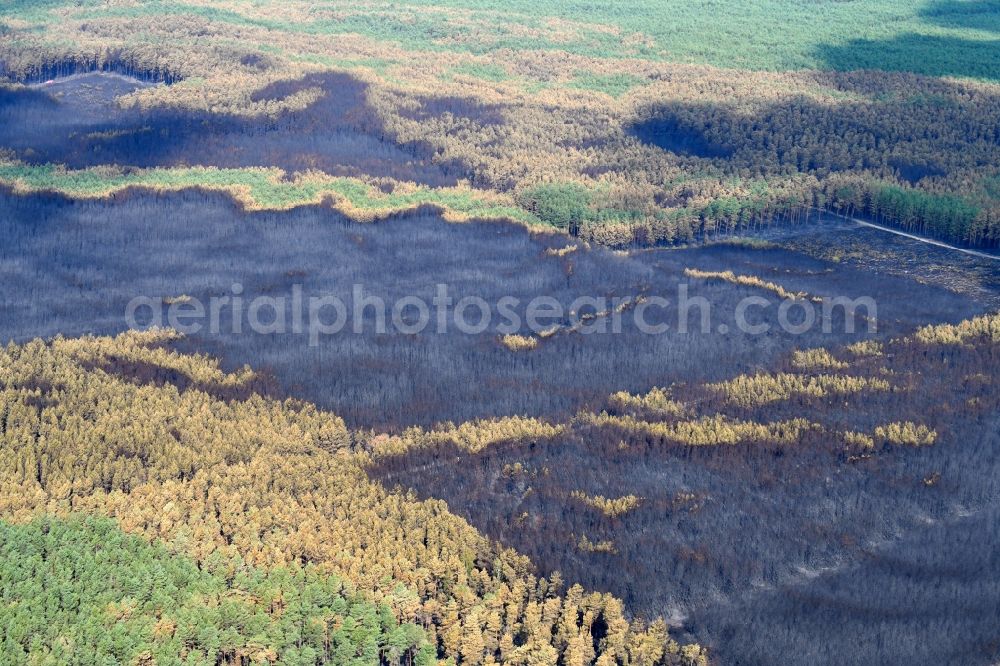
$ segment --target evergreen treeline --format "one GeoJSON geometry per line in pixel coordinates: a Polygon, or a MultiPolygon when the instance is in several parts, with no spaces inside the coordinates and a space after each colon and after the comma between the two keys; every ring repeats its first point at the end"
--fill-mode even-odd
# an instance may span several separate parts
{"type": "Polygon", "coordinates": [[[387,606],[373,604],[348,589],[337,577],[319,573],[315,567],[258,569],[240,560],[217,554],[200,563],[170,551],[166,546],[123,533],[115,522],[105,518],[74,516],[66,518],[41,517],[20,525],[0,522],[0,659],[5,664],[215,664],[281,663],[289,666],[399,664],[431,664],[435,655],[422,630],[414,624],[400,624],[387,606]]]}

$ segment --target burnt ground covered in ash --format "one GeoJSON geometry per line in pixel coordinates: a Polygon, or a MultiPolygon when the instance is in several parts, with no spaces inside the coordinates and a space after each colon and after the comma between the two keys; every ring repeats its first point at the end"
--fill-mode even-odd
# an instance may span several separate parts
{"type": "MultiPolygon", "coordinates": [[[[983,304],[941,288],[890,275],[871,276],[860,268],[830,263],[782,249],[740,250],[717,248],[623,255],[601,249],[579,250],[558,257],[546,252],[574,242],[562,236],[533,233],[507,223],[447,224],[433,213],[413,214],[374,224],[357,224],[326,208],[310,207],[283,213],[244,213],[225,196],[191,191],[164,195],[133,192],[109,202],[67,200],[57,196],[0,196],[2,310],[0,340],[124,331],[127,303],[137,296],[163,300],[189,295],[208,307],[212,297],[233,297],[232,284],[240,283],[246,305],[258,296],[284,297],[287,329],[291,329],[293,289],[301,288],[304,298],[335,295],[346,304],[348,323],[340,334],[320,336],[318,345],[310,345],[308,328],[282,335],[234,331],[231,307],[221,308],[218,335],[204,330],[189,336],[181,347],[220,356],[230,368],[247,363],[274,376],[278,388],[341,414],[351,426],[388,428],[511,414],[563,417],[618,390],[641,391],[679,381],[717,380],[768,365],[791,349],[847,343],[870,335],[867,324],[857,316],[855,334],[845,334],[844,309],[834,309],[830,334],[817,324],[804,334],[784,333],[778,319],[778,296],[766,290],[686,277],[684,269],[730,270],[738,253],[746,257],[735,269],[817,296],[873,297],[877,303],[878,337],[900,335],[931,321],[957,321],[983,311],[983,304]],[[669,325],[666,334],[643,334],[629,308],[621,315],[621,333],[557,333],[527,352],[513,352],[499,343],[501,297],[517,298],[523,334],[528,334],[526,304],[539,295],[554,298],[568,311],[577,297],[633,299],[640,296],[665,296],[671,305],[645,309],[647,323],[669,325]],[[419,334],[400,333],[391,321],[391,304],[415,295],[431,308],[432,322],[419,334]],[[464,296],[482,297],[491,308],[491,323],[480,335],[463,334],[453,324],[454,305],[464,296]],[[699,307],[690,308],[688,333],[680,333],[679,286],[710,304],[710,328],[702,334],[699,307]],[[748,321],[771,325],[766,335],[740,333],[735,320],[736,305],[747,296],[764,297],[770,305],[748,310],[748,321]],[[378,333],[376,307],[365,308],[360,319],[354,319],[353,285],[386,303],[386,333],[378,333]],[[440,283],[447,286],[446,331],[439,335],[434,299],[440,283]]],[[[570,325],[572,317],[543,320],[539,323],[570,325]]],[[[148,309],[141,309],[139,323],[152,323],[148,309]]],[[[470,308],[467,320],[478,323],[478,310],[470,308]]],[[[272,322],[273,313],[265,308],[260,320],[272,322]]],[[[417,311],[409,308],[403,316],[410,324],[417,311]]]]}
{"type": "MultiPolygon", "coordinates": [[[[419,497],[438,497],[484,532],[527,555],[545,572],[561,571],[566,582],[618,594],[633,613],[667,617],[677,634],[711,647],[722,663],[772,664],[777,653],[788,664],[988,664],[1000,657],[1000,560],[996,552],[1000,490],[1000,396],[994,387],[1000,362],[999,347],[930,346],[913,342],[893,344],[878,364],[901,390],[810,398],[799,397],[755,407],[693,404],[696,412],[767,422],[802,417],[819,425],[788,443],[756,441],[745,444],[693,447],[651,435],[597,427],[581,419],[553,438],[502,441],[476,453],[449,444],[378,459],[370,472],[388,486],[413,488],[419,497]],[[838,431],[872,432],[877,424],[900,420],[932,425],[938,436],[933,445],[918,448],[876,443],[870,450],[845,447],[838,431]],[[584,498],[638,497],[638,505],[620,514],[604,513],[584,498]]],[[[699,391],[675,385],[671,393],[685,403],[699,391]]],[[[613,414],[622,410],[611,401],[606,408],[613,414]]]]}
{"type": "Polygon", "coordinates": [[[783,247],[835,264],[849,264],[878,275],[888,274],[913,280],[920,283],[937,285],[967,296],[983,304],[989,310],[1000,310],[1000,259],[991,261],[960,252],[950,251],[875,228],[858,225],[832,215],[815,216],[808,226],[775,228],[766,232],[767,237],[783,247]]]}

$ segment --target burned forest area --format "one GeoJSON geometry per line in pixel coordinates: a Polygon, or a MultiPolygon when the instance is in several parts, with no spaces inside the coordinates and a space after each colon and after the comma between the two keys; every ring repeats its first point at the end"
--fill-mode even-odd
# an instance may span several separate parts
{"type": "Polygon", "coordinates": [[[452,0],[429,3],[15,0],[0,9],[0,664],[387,666],[689,666],[793,664],[992,664],[1000,660],[1000,9],[993,0],[703,3],[639,0],[635,4],[452,0]]]}

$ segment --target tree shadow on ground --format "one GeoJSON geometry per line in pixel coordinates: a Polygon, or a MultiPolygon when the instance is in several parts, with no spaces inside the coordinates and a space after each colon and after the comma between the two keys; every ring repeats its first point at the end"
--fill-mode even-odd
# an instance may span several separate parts
{"type": "MultiPolygon", "coordinates": [[[[816,51],[815,56],[832,70],[878,70],[908,72],[932,76],[953,76],[992,80],[1000,80],[1000,40],[972,40],[950,37],[909,33],[885,40],[855,39],[843,44],[833,44],[821,45],[816,51]]],[[[988,27],[993,24],[988,22],[981,27],[988,27]]]]}
{"type": "Polygon", "coordinates": [[[0,89],[0,147],[13,150],[22,161],[34,164],[58,163],[74,169],[109,164],[140,167],[214,166],[219,168],[278,167],[288,171],[321,170],[331,175],[351,177],[382,176],[434,186],[450,186],[469,174],[463,164],[430,162],[431,148],[415,143],[396,143],[365,99],[366,85],[346,74],[314,74],[299,80],[274,83],[252,95],[252,102],[280,100],[309,89],[320,91],[318,100],[303,109],[281,113],[274,117],[248,119],[224,114],[157,108],[146,110],[119,107],[114,100],[141,87],[139,81],[90,72],[75,78],[59,80],[40,88],[0,89]]]}
{"type": "Polygon", "coordinates": [[[959,2],[952,0],[933,0],[919,12],[920,17],[939,26],[946,27],[980,30],[1000,33],[1000,0],[966,0],[959,2]]]}

